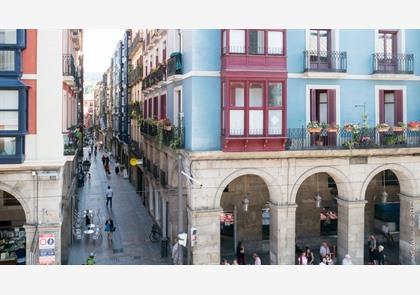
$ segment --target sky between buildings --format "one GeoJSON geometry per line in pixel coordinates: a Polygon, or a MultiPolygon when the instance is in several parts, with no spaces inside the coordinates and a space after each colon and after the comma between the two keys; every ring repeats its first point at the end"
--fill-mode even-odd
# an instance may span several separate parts
{"type": "Polygon", "coordinates": [[[124,34],[125,29],[84,29],[83,52],[84,50],[84,68],[85,72],[97,72],[102,73],[110,66],[111,62],[111,57],[116,47],[118,41],[122,39],[124,34]]]}

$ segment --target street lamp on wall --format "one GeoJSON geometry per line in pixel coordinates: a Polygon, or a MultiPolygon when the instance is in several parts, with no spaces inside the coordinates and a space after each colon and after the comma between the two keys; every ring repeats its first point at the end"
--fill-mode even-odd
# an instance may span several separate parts
{"type": "Polygon", "coordinates": [[[249,199],[247,197],[246,195],[242,201],[243,208],[244,212],[247,212],[248,211],[249,203],[249,199]]]}

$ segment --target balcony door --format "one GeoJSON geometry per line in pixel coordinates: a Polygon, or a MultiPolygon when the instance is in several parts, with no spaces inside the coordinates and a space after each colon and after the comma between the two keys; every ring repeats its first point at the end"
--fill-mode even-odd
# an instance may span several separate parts
{"type": "MultiPolygon", "coordinates": [[[[311,92],[310,115],[310,120],[320,122],[318,123],[336,124],[336,97],[335,90],[331,89],[312,89],[311,92]]],[[[336,141],[336,135],[325,131],[321,133],[312,135],[312,144],[324,145],[325,146],[330,145],[334,145],[336,141]]]]}
{"type": "Polygon", "coordinates": [[[390,73],[396,72],[397,68],[397,49],[398,51],[397,44],[397,31],[386,31],[380,30],[378,33],[378,70],[381,72],[392,72],[390,73]]]}
{"type": "Polygon", "coordinates": [[[319,29],[311,29],[310,32],[309,48],[310,50],[310,68],[313,70],[326,70],[330,68],[331,43],[331,30],[319,29]]]}
{"type": "Polygon", "coordinates": [[[385,123],[391,126],[397,126],[399,122],[403,122],[403,107],[402,90],[380,90],[379,95],[379,123],[385,123]]]}

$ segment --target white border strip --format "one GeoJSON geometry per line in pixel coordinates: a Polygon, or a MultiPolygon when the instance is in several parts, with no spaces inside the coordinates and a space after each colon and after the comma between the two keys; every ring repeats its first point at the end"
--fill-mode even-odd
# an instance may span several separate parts
{"type": "Polygon", "coordinates": [[[353,80],[390,80],[399,81],[403,80],[412,81],[420,81],[420,76],[415,75],[383,74],[361,75],[354,75],[350,74],[343,77],[339,75],[332,73],[329,75],[326,74],[317,76],[316,75],[312,76],[305,75],[304,73],[288,73],[288,78],[305,79],[330,79],[353,80]]]}
{"type": "Polygon", "coordinates": [[[21,79],[34,80],[38,79],[37,78],[37,74],[22,74],[22,75],[21,79]]]}

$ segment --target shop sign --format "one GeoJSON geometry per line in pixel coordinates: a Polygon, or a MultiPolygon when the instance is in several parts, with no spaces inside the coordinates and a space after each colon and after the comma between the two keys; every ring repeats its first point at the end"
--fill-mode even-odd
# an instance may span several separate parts
{"type": "Polygon", "coordinates": [[[46,233],[48,234],[43,233],[45,234],[39,234],[39,264],[44,265],[48,265],[55,264],[55,234],[46,233]]]}

